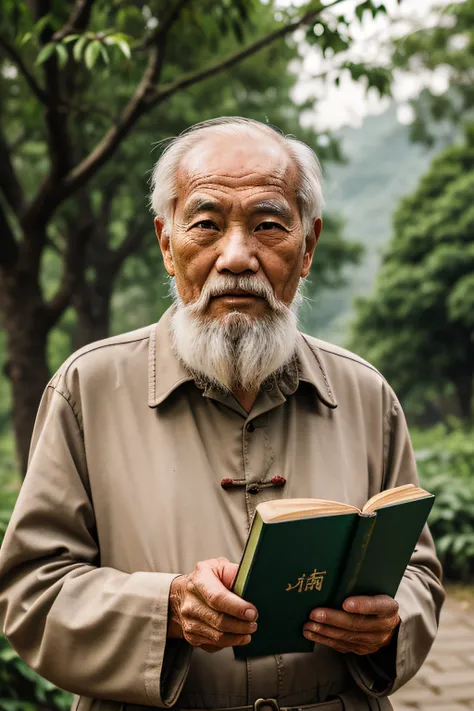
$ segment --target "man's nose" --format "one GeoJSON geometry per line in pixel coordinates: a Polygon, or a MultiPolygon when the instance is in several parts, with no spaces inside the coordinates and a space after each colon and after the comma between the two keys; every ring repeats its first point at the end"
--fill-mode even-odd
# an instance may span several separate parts
{"type": "Polygon", "coordinates": [[[236,274],[240,274],[246,271],[257,272],[259,268],[259,262],[255,253],[254,239],[243,229],[232,229],[220,242],[220,253],[216,263],[216,267],[219,272],[228,271],[236,274]]]}

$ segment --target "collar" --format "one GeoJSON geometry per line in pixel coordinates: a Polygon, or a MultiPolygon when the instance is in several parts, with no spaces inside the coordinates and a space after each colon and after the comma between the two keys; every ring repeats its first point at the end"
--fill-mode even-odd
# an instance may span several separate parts
{"type": "MultiPolygon", "coordinates": [[[[159,321],[150,328],[148,376],[148,407],[155,407],[161,404],[177,389],[186,382],[191,382],[195,380],[176,355],[173,349],[170,333],[171,309],[168,309],[159,321]]],[[[285,394],[293,394],[299,386],[300,382],[309,383],[314,389],[320,401],[331,409],[337,408],[337,404],[319,349],[304,334],[298,333],[296,348],[296,371],[285,378],[285,394]]]]}

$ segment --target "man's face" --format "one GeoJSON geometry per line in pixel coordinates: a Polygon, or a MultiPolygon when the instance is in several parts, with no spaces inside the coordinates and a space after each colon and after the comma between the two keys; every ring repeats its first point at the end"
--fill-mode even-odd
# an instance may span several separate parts
{"type": "MultiPolygon", "coordinates": [[[[198,299],[205,284],[226,276],[245,276],[259,279],[269,286],[278,300],[289,306],[295,295],[300,277],[307,276],[321,227],[321,220],[316,220],[310,235],[305,238],[296,198],[297,172],[286,152],[275,140],[260,138],[218,136],[201,140],[182,161],[177,176],[177,196],[174,208],[171,244],[160,220],[156,219],[155,224],[167,271],[176,278],[177,291],[185,305],[198,299]]],[[[269,308],[267,300],[261,296],[233,291],[212,297],[206,307],[206,316],[219,318],[236,311],[257,318],[265,314],[269,308]]]]}

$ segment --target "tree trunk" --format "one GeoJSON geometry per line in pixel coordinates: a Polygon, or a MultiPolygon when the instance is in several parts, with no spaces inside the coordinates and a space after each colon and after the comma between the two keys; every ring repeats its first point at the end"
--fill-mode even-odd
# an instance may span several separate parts
{"type": "Polygon", "coordinates": [[[75,297],[74,302],[77,318],[77,328],[73,340],[73,346],[75,350],[94,341],[100,340],[108,337],[110,333],[111,300],[113,291],[114,276],[90,284],[84,285],[75,297]]]}
{"type": "Polygon", "coordinates": [[[473,407],[474,381],[472,374],[468,375],[460,376],[454,379],[454,384],[456,392],[459,409],[462,419],[467,422],[471,420],[473,413],[473,407]]]}
{"type": "Polygon", "coordinates": [[[42,305],[38,286],[23,275],[7,279],[2,283],[0,291],[0,302],[2,309],[2,324],[6,334],[7,360],[4,366],[4,370],[11,383],[13,404],[12,420],[15,438],[18,463],[22,475],[26,473],[31,437],[40,399],[50,377],[46,353],[48,330],[42,305]]]}
{"type": "Polygon", "coordinates": [[[46,356],[46,338],[45,334],[24,331],[14,335],[7,332],[8,354],[7,372],[11,381],[13,400],[13,407],[12,418],[16,444],[17,457],[22,475],[26,473],[31,437],[41,396],[50,376],[46,356]]]}

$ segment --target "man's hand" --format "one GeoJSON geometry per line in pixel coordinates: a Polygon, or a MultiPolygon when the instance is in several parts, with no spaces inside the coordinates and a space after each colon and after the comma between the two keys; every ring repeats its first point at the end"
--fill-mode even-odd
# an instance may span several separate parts
{"type": "Polygon", "coordinates": [[[323,608],[315,608],[310,614],[310,620],[303,627],[304,636],[314,642],[320,643],[330,647],[341,653],[354,653],[360,655],[372,654],[390,643],[396,630],[400,623],[400,618],[398,614],[398,604],[394,599],[384,595],[375,596],[360,596],[347,598],[343,604],[343,610],[338,610],[323,608]]]}
{"type": "Polygon", "coordinates": [[[202,647],[205,651],[214,652],[225,647],[248,644],[251,639],[251,635],[257,628],[255,621],[258,615],[256,608],[230,591],[238,568],[237,564],[231,563],[225,558],[219,558],[199,562],[193,572],[174,579],[171,585],[168,633],[168,637],[183,637],[193,646],[202,647]]]}

